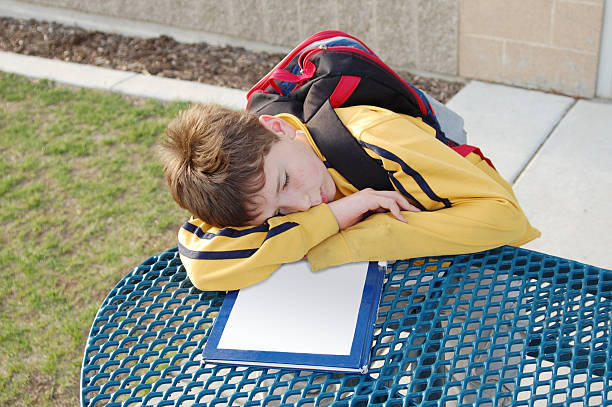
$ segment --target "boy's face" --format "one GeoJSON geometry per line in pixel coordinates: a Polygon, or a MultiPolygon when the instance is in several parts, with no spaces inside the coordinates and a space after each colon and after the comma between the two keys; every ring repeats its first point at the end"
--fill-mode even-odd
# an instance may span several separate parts
{"type": "Polygon", "coordinates": [[[262,125],[279,136],[280,140],[273,145],[264,159],[265,184],[258,194],[256,212],[260,213],[250,224],[255,225],[262,224],[270,217],[280,214],[287,214],[295,212],[305,211],[314,206],[332,201],[335,197],[336,189],[333,179],[322,162],[315,153],[302,132],[297,132],[290,124],[279,118],[265,115],[259,118],[262,125]]]}

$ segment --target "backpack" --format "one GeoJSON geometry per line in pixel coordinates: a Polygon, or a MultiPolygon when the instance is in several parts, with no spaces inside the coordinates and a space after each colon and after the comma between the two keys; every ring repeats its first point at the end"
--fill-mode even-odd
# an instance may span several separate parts
{"type": "Polygon", "coordinates": [[[422,91],[404,81],[362,42],[353,36],[340,31],[328,30],[312,35],[294,49],[270,72],[247,92],[247,111],[255,115],[289,113],[299,118],[307,127],[318,148],[326,158],[329,166],[335,169],[358,189],[371,188],[378,190],[390,190],[394,189],[384,168],[365,152],[336,115],[334,108],[362,105],[372,105],[415,117],[419,117],[436,131],[436,139],[452,148],[458,144],[446,137],[429,102],[422,91]]]}

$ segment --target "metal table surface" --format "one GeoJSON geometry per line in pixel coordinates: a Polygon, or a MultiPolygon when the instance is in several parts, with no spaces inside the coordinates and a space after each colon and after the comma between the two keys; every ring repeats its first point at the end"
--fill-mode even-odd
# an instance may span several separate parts
{"type": "Polygon", "coordinates": [[[102,406],[284,406],[371,406],[612,406],[612,272],[572,261],[519,248],[505,246],[476,254],[414,259],[396,262],[388,267],[374,335],[370,370],[367,375],[341,374],[248,367],[230,367],[201,362],[201,351],[224,298],[224,292],[202,292],[192,286],[180,261],[176,248],[149,258],[120,281],[103,302],[93,323],[86,346],[81,374],[81,405],[85,407],[102,406]]]}

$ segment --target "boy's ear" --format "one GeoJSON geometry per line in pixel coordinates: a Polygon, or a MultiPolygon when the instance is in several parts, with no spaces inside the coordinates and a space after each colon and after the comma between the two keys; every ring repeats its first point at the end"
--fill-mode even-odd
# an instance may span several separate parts
{"type": "Polygon", "coordinates": [[[282,119],[274,116],[268,115],[260,115],[259,118],[259,123],[267,129],[280,136],[288,136],[292,138],[295,137],[295,131],[291,125],[282,119]]]}

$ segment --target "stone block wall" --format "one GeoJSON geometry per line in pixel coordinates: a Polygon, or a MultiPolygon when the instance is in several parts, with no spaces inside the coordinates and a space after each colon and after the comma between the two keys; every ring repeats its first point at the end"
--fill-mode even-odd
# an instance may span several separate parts
{"type": "Polygon", "coordinates": [[[340,29],[360,38],[394,68],[491,81],[585,97],[595,96],[604,0],[298,0],[222,0],[23,0],[31,3],[72,9],[85,12],[175,26],[180,28],[218,34],[232,38],[259,42],[290,49],[311,34],[324,29],[340,29]]]}
{"type": "Polygon", "coordinates": [[[185,29],[196,30],[285,47],[292,48],[309,35],[325,29],[338,29],[351,33],[364,41],[390,65],[399,69],[414,69],[449,75],[457,75],[458,0],[288,0],[280,2],[273,0],[58,0],[24,0],[31,3],[66,8],[85,12],[175,26],[185,29]]]}
{"type": "Polygon", "coordinates": [[[586,97],[591,97],[595,94],[603,13],[603,0],[460,0],[459,52],[459,75],[463,76],[586,97]]]}

